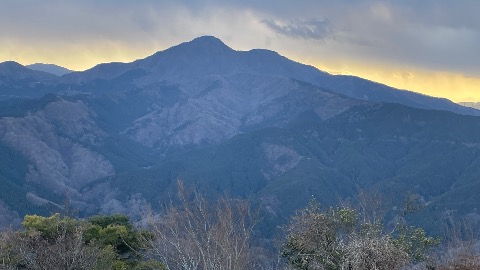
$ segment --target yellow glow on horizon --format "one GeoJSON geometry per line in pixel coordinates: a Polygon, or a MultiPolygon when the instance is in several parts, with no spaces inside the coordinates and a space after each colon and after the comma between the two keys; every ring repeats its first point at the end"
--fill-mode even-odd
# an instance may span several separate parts
{"type": "Polygon", "coordinates": [[[119,62],[129,62],[149,56],[155,52],[154,48],[156,44],[151,44],[140,47],[134,48],[127,45],[118,44],[114,42],[100,42],[102,43],[91,44],[91,46],[85,47],[81,45],[75,46],[70,44],[66,46],[59,44],[55,45],[31,47],[25,46],[21,49],[16,46],[4,46],[0,52],[0,62],[7,61],[16,61],[23,65],[38,63],[56,64],[74,71],[82,71],[91,68],[100,63],[119,62]]]}
{"type": "Polygon", "coordinates": [[[335,64],[323,64],[313,65],[318,68],[332,74],[353,75],[400,89],[408,90],[436,97],[443,97],[451,100],[455,102],[468,101],[480,101],[480,78],[465,77],[464,75],[449,72],[420,70],[414,69],[387,67],[389,66],[371,66],[349,62],[341,65],[335,64]]]}

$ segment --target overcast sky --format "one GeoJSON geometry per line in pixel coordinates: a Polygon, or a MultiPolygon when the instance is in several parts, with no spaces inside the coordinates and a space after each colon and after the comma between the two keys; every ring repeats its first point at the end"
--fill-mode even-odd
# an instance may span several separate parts
{"type": "Polygon", "coordinates": [[[0,61],[13,60],[26,64],[37,62],[55,63],[75,70],[87,69],[101,62],[128,61],[145,57],[155,52],[202,35],[214,35],[236,50],[248,50],[254,48],[267,48],[293,59],[333,73],[353,74],[401,88],[405,88],[436,96],[442,96],[455,100],[480,100],[480,0],[409,0],[387,1],[359,0],[235,0],[229,1],[203,0],[162,0],[0,0],[0,61]]]}

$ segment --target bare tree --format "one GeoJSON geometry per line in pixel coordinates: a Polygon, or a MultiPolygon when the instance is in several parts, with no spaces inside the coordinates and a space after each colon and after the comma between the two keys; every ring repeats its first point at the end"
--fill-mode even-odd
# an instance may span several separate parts
{"type": "Polygon", "coordinates": [[[361,216],[362,223],[367,224],[379,224],[383,223],[385,215],[388,211],[387,206],[383,197],[378,191],[368,192],[360,188],[356,188],[358,189],[355,198],[358,205],[358,211],[361,216]]]}
{"type": "Polygon", "coordinates": [[[83,239],[83,231],[79,228],[75,228],[75,232],[70,232],[65,228],[59,228],[58,232],[53,238],[49,239],[44,238],[38,231],[33,231],[25,233],[18,233],[12,237],[10,244],[11,253],[15,254],[16,264],[32,270],[75,270],[94,269],[101,250],[97,247],[93,245],[86,246],[83,239]]]}
{"type": "Polygon", "coordinates": [[[378,235],[374,237],[369,237],[354,235],[345,247],[345,256],[342,269],[369,270],[377,270],[390,269],[388,270],[402,269],[409,261],[409,254],[394,244],[390,236],[386,235],[378,235]]]}
{"type": "Polygon", "coordinates": [[[443,247],[439,253],[436,265],[438,270],[475,270],[480,269],[480,239],[472,227],[468,222],[452,224],[446,235],[446,240],[443,247]]]}
{"type": "Polygon", "coordinates": [[[311,269],[328,270],[375,270],[386,269],[393,270],[402,269],[425,258],[425,252],[438,243],[436,239],[425,235],[425,231],[419,228],[404,226],[401,231],[385,232],[383,223],[385,213],[379,195],[370,195],[361,191],[356,197],[359,205],[358,209],[347,206],[333,207],[323,210],[314,202],[294,215],[286,227],[286,240],[282,247],[282,256],[293,269],[307,270],[311,269]]]}
{"type": "Polygon", "coordinates": [[[16,231],[11,230],[0,233],[0,269],[54,270],[65,270],[110,269],[116,254],[112,249],[109,250],[102,247],[93,241],[86,243],[84,235],[87,224],[83,222],[67,218],[62,219],[57,214],[49,218],[45,218],[37,216],[28,216],[29,225],[26,228],[26,230],[16,231]],[[37,226],[29,226],[33,224],[37,226]]]}
{"type": "Polygon", "coordinates": [[[188,199],[188,193],[185,189],[183,183],[179,179],[178,183],[180,206],[176,207],[171,203],[167,208],[165,214],[158,217],[150,215],[149,220],[150,229],[154,236],[150,241],[151,249],[155,256],[165,263],[168,269],[180,269],[191,270],[195,269],[214,270],[220,269],[222,270],[251,269],[250,242],[253,226],[253,218],[247,201],[222,197],[212,204],[196,190],[193,195],[193,200],[188,199]]]}
{"type": "Polygon", "coordinates": [[[12,239],[14,236],[14,231],[10,229],[4,231],[0,231],[0,269],[5,270],[15,269],[14,267],[10,265],[10,261],[11,262],[16,260],[16,254],[12,253],[11,250],[11,245],[12,239]]]}

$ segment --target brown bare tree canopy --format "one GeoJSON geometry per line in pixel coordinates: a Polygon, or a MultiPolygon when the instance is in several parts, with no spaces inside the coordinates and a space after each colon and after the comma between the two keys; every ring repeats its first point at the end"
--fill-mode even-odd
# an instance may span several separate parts
{"type": "Polygon", "coordinates": [[[188,200],[188,194],[180,180],[178,184],[179,190],[180,208],[170,205],[166,210],[165,214],[160,216],[150,216],[149,221],[150,229],[154,236],[150,243],[155,256],[159,257],[169,269],[177,269],[192,270],[196,269],[211,270],[232,270],[253,269],[253,264],[250,243],[254,221],[248,202],[244,200],[222,197],[210,204],[205,197],[196,190],[193,195],[194,200],[188,200]]]}
{"type": "Polygon", "coordinates": [[[188,191],[179,179],[178,184],[178,202],[168,204],[162,214],[149,213],[147,217],[148,225],[145,231],[135,228],[128,217],[120,215],[90,217],[87,221],[56,215],[50,217],[26,216],[23,223],[24,230],[8,230],[0,233],[0,269],[55,270],[221,270],[265,269],[278,270],[296,269],[307,270],[480,270],[480,255],[477,237],[464,238],[464,233],[453,227],[446,242],[432,250],[438,244],[438,240],[428,236],[422,228],[416,228],[402,223],[393,230],[386,231],[383,225],[386,213],[379,194],[370,195],[362,191],[357,195],[358,207],[342,205],[323,209],[314,200],[305,208],[298,211],[284,227],[285,237],[279,256],[283,261],[273,256],[266,258],[252,242],[257,214],[252,213],[248,200],[220,197],[215,200],[209,200],[197,190],[188,191]]]}
{"type": "Polygon", "coordinates": [[[437,244],[436,239],[426,236],[423,230],[416,228],[404,228],[397,233],[390,232],[388,233],[383,230],[382,219],[380,208],[380,204],[361,192],[359,198],[359,209],[344,206],[338,207],[332,207],[323,211],[315,201],[291,218],[290,222],[286,227],[287,238],[283,245],[281,254],[286,260],[288,265],[294,269],[307,270],[311,269],[328,270],[400,270],[412,265],[426,258],[425,254],[429,248],[437,244]]]}

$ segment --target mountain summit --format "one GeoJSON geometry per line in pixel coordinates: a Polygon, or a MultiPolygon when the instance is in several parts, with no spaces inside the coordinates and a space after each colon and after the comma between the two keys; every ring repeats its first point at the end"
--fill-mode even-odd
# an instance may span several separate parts
{"type": "Polygon", "coordinates": [[[202,36],[197,38],[196,38],[191,41],[180,44],[169,49],[172,50],[183,50],[189,53],[199,53],[216,54],[234,51],[219,39],[213,36],[202,36]]]}
{"type": "Polygon", "coordinates": [[[321,71],[314,67],[296,62],[269,50],[255,49],[248,51],[236,51],[227,46],[218,38],[211,36],[202,36],[191,41],[179,44],[163,51],[158,52],[148,57],[129,63],[113,63],[101,64],[83,72],[75,72],[65,75],[61,82],[70,84],[87,83],[97,79],[110,80],[123,74],[133,72],[137,75],[132,82],[138,85],[146,85],[161,82],[176,84],[186,84],[199,78],[213,76],[228,76],[236,74],[251,74],[291,78],[310,83],[322,88],[328,89],[353,98],[370,101],[397,103],[417,108],[426,109],[446,110],[461,114],[474,115],[480,115],[480,111],[458,105],[446,99],[432,97],[408,91],[396,89],[385,85],[353,76],[333,75],[321,71]]]}
{"type": "MultiPolygon", "coordinates": [[[[41,91],[32,89],[39,87],[31,83],[44,83],[50,85],[59,85],[51,92],[58,92],[62,93],[62,89],[76,89],[75,85],[83,85],[100,80],[114,80],[121,77],[123,81],[141,87],[160,83],[165,84],[179,85],[186,89],[193,89],[198,81],[206,78],[230,76],[241,74],[248,74],[258,76],[272,76],[284,78],[289,78],[309,83],[321,88],[330,90],[352,98],[367,101],[397,103],[421,109],[445,110],[467,115],[480,115],[480,111],[473,108],[467,108],[443,98],[437,98],[394,88],[357,77],[340,75],[331,75],[312,66],[302,64],[291,60],[273,51],[262,49],[253,49],[249,51],[237,51],[224,44],[220,39],[212,36],[202,36],[156,53],[143,59],[128,63],[121,63],[117,62],[100,64],[86,71],[68,73],[59,78],[52,74],[29,69],[15,62],[0,63],[0,76],[2,81],[20,81],[26,87],[13,87],[6,85],[3,96],[30,97],[39,97],[50,90],[42,87],[41,91]],[[21,89],[31,89],[27,91],[21,89]]],[[[35,69],[50,70],[51,66],[41,64],[30,67],[35,69]]]]}
{"type": "Polygon", "coordinates": [[[22,81],[25,82],[40,82],[48,80],[55,80],[57,76],[50,73],[44,72],[42,71],[32,70],[14,61],[8,61],[0,63],[0,80],[14,82],[22,81]]]}

